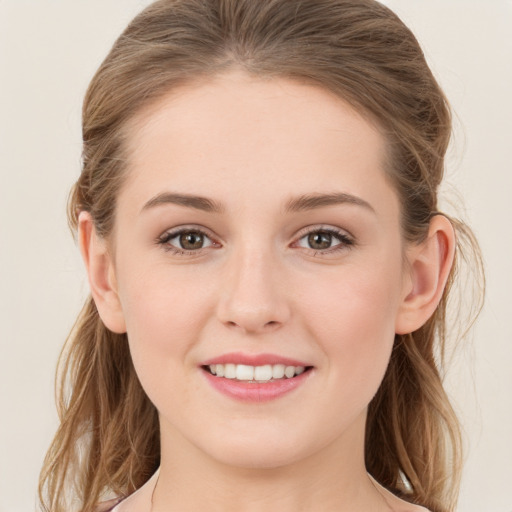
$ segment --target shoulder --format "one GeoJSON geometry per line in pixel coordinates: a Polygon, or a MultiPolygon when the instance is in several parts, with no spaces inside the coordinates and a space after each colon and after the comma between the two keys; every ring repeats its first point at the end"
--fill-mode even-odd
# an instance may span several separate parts
{"type": "Polygon", "coordinates": [[[96,506],[95,512],[108,512],[112,511],[115,506],[122,501],[123,498],[115,498],[101,503],[96,506]]]}

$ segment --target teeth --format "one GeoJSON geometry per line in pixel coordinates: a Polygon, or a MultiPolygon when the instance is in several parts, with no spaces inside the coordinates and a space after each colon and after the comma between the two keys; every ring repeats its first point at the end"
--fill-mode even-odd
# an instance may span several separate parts
{"type": "Polygon", "coordinates": [[[244,380],[248,381],[253,380],[254,376],[254,368],[255,367],[246,365],[238,364],[240,365],[236,365],[236,379],[239,380],[244,380]]]}
{"type": "Polygon", "coordinates": [[[285,369],[285,375],[287,378],[291,378],[294,376],[295,372],[295,368],[292,366],[286,366],[285,369]]]}
{"type": "Polygon", "coordinates": [[[271,379],[272,379],[273,375],[272,366],[270,365],[265,365],[263,366],[256,366],[254,370],[254,380],[259,381],[267,381],[271,379]]]}
{"type": "Polygon", "coordinates": [[[279,379],[284,377],[285,373],[285,365],[279,364],[278,365],[274,365],[272,368],[272,375],[274,379],[279,379]]]}
{"type": "Polygon", "coordinates": [[[232,364],[226,364],[224,370],[224,377],[230,379],[235,379],[236,377],[236,365],[232,364]]]}
{"type": "Polygon", "coordinates": [[[286,366],[282,364],[257,366],[253,366],[240,364],[215,364],[208,367],[211,373],[216,376],[243,381],[248,381],[267,382],[273,379],[292,378],[301,374],[305,371],[305,366],[286,366]]]}

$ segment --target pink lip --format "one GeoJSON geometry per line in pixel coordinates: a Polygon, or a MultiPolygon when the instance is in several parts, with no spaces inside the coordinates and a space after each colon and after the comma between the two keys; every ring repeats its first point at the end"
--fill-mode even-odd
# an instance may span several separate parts
{"type": "Polygon", "coordinates": [[[202,370],[202,374],[204,375],[208,382],[214,389],[231,398],[244,402],[256,403],[267,402],[281,397],[296,389],[304,383],[311,375],[313,371],[309,370],[295,377],[289,379],[285,378],[265,383],[257,383],[245,381],[238,381],[234,379],[229,379],[212,375],[207,370],[202,370]]]}
{"type": "Polygon", "coordinates": [[[200,364],[200,366],[207,366],[215,364],[242,364],[252,366],[274,365],[281,364],[288,366],[305,366],[303,367],[311,366],[304,362],[274,354],[265,354],[267,353],[257,354],[229,353],[208,360],[200,364]]]}
{"type": "Polygon", "coordinates": [[[260,403],[276,399],[285,395],[301,386],[312,375],[311,366],[304,362],[274,354],[257,354],[229,353],[205,361],[200,365],[203,374],[211,386],[216,390],[229,397],[243,402],[260,403]],[[253,366],[274,365],[281,364],[287,366],[302,366],[309,369],[296,377],[279,379],[263,383],[244,381],[215,376],[202,367],[216,364],[241,364],[253,366]]]}

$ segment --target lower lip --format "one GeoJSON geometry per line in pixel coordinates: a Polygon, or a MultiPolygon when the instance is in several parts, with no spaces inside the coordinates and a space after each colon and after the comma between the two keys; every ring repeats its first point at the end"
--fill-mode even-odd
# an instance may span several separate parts
{"type": "Polygon", "coordinates": [[[264,383],[258,383],[225,378],[215,376],[203,369],[202,371],[210,385],[223,394],[229,397],[240,401],[256,403],[269,401],[277,399],[293,391],[303,384],[310,376],[312,370],[308,370],[301,374],[295,377],[275,380],[264,383]]]}

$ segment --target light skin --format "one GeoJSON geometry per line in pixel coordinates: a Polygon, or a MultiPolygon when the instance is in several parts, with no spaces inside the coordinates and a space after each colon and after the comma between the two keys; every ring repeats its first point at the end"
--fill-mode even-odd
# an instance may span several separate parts
{"type": "Polygon", "coordinates": [[[176,90],[139,114],[130,125],[127,179],[118,197],[115,229],[108,242],[97,236],[89,213],[82,212],[79,223],[80,243],[94,298],[104,324],[114,332],[127,332],[131,354],[142,385],[159,412],[162,446],[160,475],[139,493],[121,503],[119,511],[201,510],[206,502],[211,511],[324,511],[407,512],[425,510],[390,495],[368,477],[364,464],[364,432],[367,407],[378,388],[387,367],[395,334],[415,331],[432,315],[441,297],[454,254],[454,233],[449,221],[440,215],[433,218],[425,242],[408,246],[401,235],[399,200],[384,171],[386,144],[378,129],[342,100],[320,88],[283,79],[262,80],[234,71],[176,90]],[[231,352],[250,354],[270,353],[307,362],[309,373],[303,384],[285,395],[263,403],[245,403],[214,390],[204,377],[203,361],[231,352]],[[189,253],[177,254],[185,240],[189,253]],[[175,232],[188,229],[189,241],[175,232]]]}

